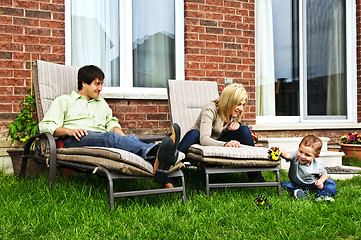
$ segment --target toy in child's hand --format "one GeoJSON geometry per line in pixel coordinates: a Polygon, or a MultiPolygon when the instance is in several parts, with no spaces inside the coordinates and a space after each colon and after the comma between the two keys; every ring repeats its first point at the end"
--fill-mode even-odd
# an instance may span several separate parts
{"type": "Polygon", "coordinates": [[[268,151],[269,156],[268,154],[268,156],[271,160],[278,161],[279,159],[280,151],[279,153],[279,148],[277,147],[271,147],[268,151]]]}
{"type": "Polygon", "coordinates": [[[259,196],[255,198],[254,203],[255,203],[259,206],[265,206],[269,208],[271,207],[271,203],[270,205],[267,201],[267,198],[266,197],[262,197],[262,195],[259,195],[259,196]]]}

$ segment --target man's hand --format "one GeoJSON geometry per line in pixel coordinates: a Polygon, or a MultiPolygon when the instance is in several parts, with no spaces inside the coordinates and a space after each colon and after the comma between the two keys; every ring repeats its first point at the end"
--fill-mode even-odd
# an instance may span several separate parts
{"type": "Polygon", "coordinates": [[[81,138],[87,135],[88,135],[88,133],[86,129],[71,129],[63,127],[60,127],[56,129],[54,133],[54,136],[58,137],[63,136],[68,136],[73,137],[78,141],[80,141],[81,138]]]}
{"type": "Polygon", "coordinates": [[[125,136],[125,135],[122,130],[118,127],[114,127],[110,130],[113,131],[114,131],[123,136],[125,136]]]}
{"type": "Polygon", "coordinates": [[[72,136],[78,141],[80,141],[81,138],[87,135],[88,135],[88,134],[87,130],[83,129],[69,129],[69,131],[68,136],[72,136]]]}
{"type": "Polygon", "coordinates": [[[237,130],[240,126],[240,123],[236,121],[232,121],[234,122],[231,122],[227,128],[229,131],[233,131],[237,130]]]}

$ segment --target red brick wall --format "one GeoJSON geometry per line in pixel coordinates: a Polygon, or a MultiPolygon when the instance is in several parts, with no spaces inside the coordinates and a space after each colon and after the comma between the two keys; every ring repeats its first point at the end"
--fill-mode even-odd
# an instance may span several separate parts
{"type": "Polygon", "coordinates": [[[165,134],[170,133],[170,120],[168,102],[163,100],[108,100],[108,102],[113,111],[114,116],[117,117],[125,133],[142,134],[165,134]]]}
{"type": "MultiPolygon", "coordinates": [[[[220,92],[223,88],[225,77],[233,78],[233,82],[240,82],[244,84],[249,94],[249,103],[244,116],[247,124],[255,124],[255,26],[255,0],[184,0],[185,16],[185,75],[187,80],[209,80],[218,82],[220,92]]],[[[10,144],[5,139],[8,125],[15,117],[19,110],[19,105],[30,83],[30,53],[33,61],[37,59],[59,63],[65,63],[64,0],[35,0],[31,1],[9,0],[0,0],[0,146],[6,146],[10,144]]],[[[126,133],[168,133],[170,124],[167,101],[121,100],[108,100],[109,104],[122,125],[126,133]]],[[[361,0],[356,0],[357,6],[357,68],[358,96],[361,95],[361,6],[361,0]]],[[[294,131],[259,131],[260,137],[302,136],[310,132],[306,131],[292,130],[294,131]]],[[[335,141],[345,131],[323,130],[318,132],[318,136],[330,136],[335,141]]],[[[361,122],[361,98],[358,97],[358,121],[361,122]]]]}
{"type": "MultiPolygon", "coordinates": [[[[36,0],[32,1],[8,0],[0,0],[0,146],[9,146],[9,141],[6,141],[7,128],[8,124],[12,121],[20,110],[19,105],[31,83],[30,56],[34,62],[36,59],[63,64],[65,63],[65,31],[64,10],[65,12],[64,0],[36,0]]],[[[165,134],[169,132],[170,124],[169,110],[167,101],[149,101],[127,100],[108,100],[109,104],[113,110],[114,114],[119,120],[125,133],[154,133],[165,134]]]]}
{"type": "Polygon", "coordinates": [[[254,0],[246,0],[242,1],[232,0],[185,0],[185,45],[186,67],[185,75],[187,80],[205,80],[218,82],[220,91],[224,88],[225,78],[233,78],[233,82],[238,82],[244,84],[249,94],[249,103],[244,115],[244,119],[250,124],[255,124],[255,23],[254,0]]]}
{"type": "Polygon", "coordinates": [[[64,8],[64,0],[23,1],[15,0],[0,0],[0,87],[0,145],[5,146],[10,144],[4,140],[7,133],[7,126],[15,117],[19,109],[19,105],[30,85],[31,80],[30,63],[30,57],[34,60],[39,59],[59,63],[64,63],[65,59],[64,8]]]}

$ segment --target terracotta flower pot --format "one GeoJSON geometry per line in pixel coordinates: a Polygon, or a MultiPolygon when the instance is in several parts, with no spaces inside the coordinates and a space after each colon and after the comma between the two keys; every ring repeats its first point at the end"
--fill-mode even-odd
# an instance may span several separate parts
{"type": "MultiPolygon", "coordinates": [[[[10,157],[11,157],[14,173],[14,175],[19,176],[20,174],[22,161],[23,149],[8,149],[7,151],[10,157]]],[[[32,158],[28,159],[27,167],[25,175],[34,177],[38,175],[46,170],[46,165],[44,164],[40,164],[31,159],[32,158]]]]}
{"type": "Polygon", "coordinates": [[[361,159],[361,145],[355,144],[349,144],[339,143],[340,147],[341,145],[341,150],[344,152],[347,157],[357,157],[360,161],[361,159]]]}

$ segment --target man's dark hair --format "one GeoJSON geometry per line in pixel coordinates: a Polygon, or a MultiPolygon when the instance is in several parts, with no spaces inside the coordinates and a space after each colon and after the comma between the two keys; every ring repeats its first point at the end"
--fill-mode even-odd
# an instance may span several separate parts
{"type": "Polygon", "coordinates": [[[90,85],[94,79],[98,78],[100,80],[104,80],[105,76],[103,71],[98,67],[94,65],[88,65],[81,67],[78,71],[78,90],[81,90],[82,88],[82,84],[83,82],[90,85]]]}

